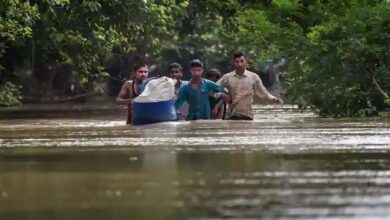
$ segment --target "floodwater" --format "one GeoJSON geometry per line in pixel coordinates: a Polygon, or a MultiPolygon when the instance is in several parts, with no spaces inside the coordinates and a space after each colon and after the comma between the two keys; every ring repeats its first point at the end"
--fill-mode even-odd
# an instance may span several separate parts
{"type": "Polygon", "coordinates": [[[91,111],[67,114],[58,109],[57,113],[21,113],[10,119],[0,119],[0,219],[37,219],[41,220],[74,219],[310,219],[390,219],[390,120],[381,118],[359,119],[355,118],[339,119],[319,118],[309,112],[302,113],[292,107],[256,106],[256,120],[252,122],[242,121],[213,121],[175,122],[133,127],[124,125],[125,110],[102,113],[91,111]]]}

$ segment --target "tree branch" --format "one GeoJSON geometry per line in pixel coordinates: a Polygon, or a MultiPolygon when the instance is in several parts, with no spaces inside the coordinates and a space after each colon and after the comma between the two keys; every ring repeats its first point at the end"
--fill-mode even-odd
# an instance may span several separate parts
{"type": "Polygon", "coordinates": [[[384,99],[389,99],[389,95],[383,90],[379,84],[379,83],[374,76],[373,78],[372,76],[372,81],[375,86],[376,90],[380,93],[386,98],[384,99]]]}

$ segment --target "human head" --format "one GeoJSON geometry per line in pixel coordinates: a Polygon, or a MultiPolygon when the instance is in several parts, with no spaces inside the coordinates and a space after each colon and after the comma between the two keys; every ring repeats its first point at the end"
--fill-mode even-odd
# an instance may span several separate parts
{"type": "Polygon", "coordinates": [[[181,80],[183,76],[183,70],[182,66],[178,63],[171,63],[169,66],[168,70],[170,77],[177,80],[181,80]]]}
{"type": "Polygon", "coordinates": [[[195,59],[190,62],[190,71],[193,77],[201,77],[203,73],[204,69],[204,65],[203,64],[200,60],[196,59],[195,59]]]}
{"type": "Polygon", "coordinates": [[[222,74],[218,69],[211,69],[209,70],[208,70],[206,74],[206,78],[214,82],[216,82],[221,78],[222,74]]]}
{"type": "Polygon", "coordinates": [[[233,63],[235,67],[236,71],[241,72],[245,71],[247,63],[246,58],[243,52],[242,51],[238,51],[234,53],[233,54],[233,63]]]}
{"type": "Polygon", "coordinates": [[[142,80],[140,81],[147,79],[149,71],[148,70],[148,66],[145,64],[135,64],[133,69],[134,75],[134,79],[138,80],[142,80]]]}

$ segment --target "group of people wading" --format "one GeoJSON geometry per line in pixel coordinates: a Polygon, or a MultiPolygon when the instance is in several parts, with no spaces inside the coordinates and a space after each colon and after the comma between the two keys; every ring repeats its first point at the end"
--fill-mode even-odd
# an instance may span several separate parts
{"type": "MultiPolygon", "coordinates": [[[[204,66],[202,62],[196,59],[191,61],[189,65],[192,78],[188,81],[182,81],[183,69],[181,65],[177,63],[173,63],[168,67],[169,76],[176,80],[175,87],[176,100],[175,104],[178,120],[222,119],[233,120],[253,120],[254,116],[252,111],[253,99],[255,93],[262,99],[277,104],[283,104],[282,100],[272,95],[267,91],[258,75],[246,69],[247,61],[243,52],[234,52],[232,60],[236,70],[224,75],[216,69],[211,69],[206,72],[206,78],[202,78],[204,71],[204,66]]],[[[132,100],[140,94],[142,84],[148,77],[148,66],[145,64],[134,66],[134,79],[125,82],[122,87],[116,100],[117,104],[128,105],[128,111],[127,124],[131,124],[132,114],[132,100]]]]}

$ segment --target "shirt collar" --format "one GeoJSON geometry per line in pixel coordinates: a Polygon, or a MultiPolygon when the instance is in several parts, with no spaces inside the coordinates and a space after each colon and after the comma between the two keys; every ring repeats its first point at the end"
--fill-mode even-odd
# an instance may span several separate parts
{"type": "MultiPolygon", "coordinates": [[[[205,83],[205,79],[203,78],[201,78],[201,84],[205,83]]],[[[188,82],[188,85],[191,85],[192,81],[192,77],[188,82]]]]}
{"type": "Polygon", "coordinates": [[[234,75],[237,76],[248,76],[248,71],[245,69],[244,73],[242,75],[238,75],[236,71],[234,69],[234,75]]]}

